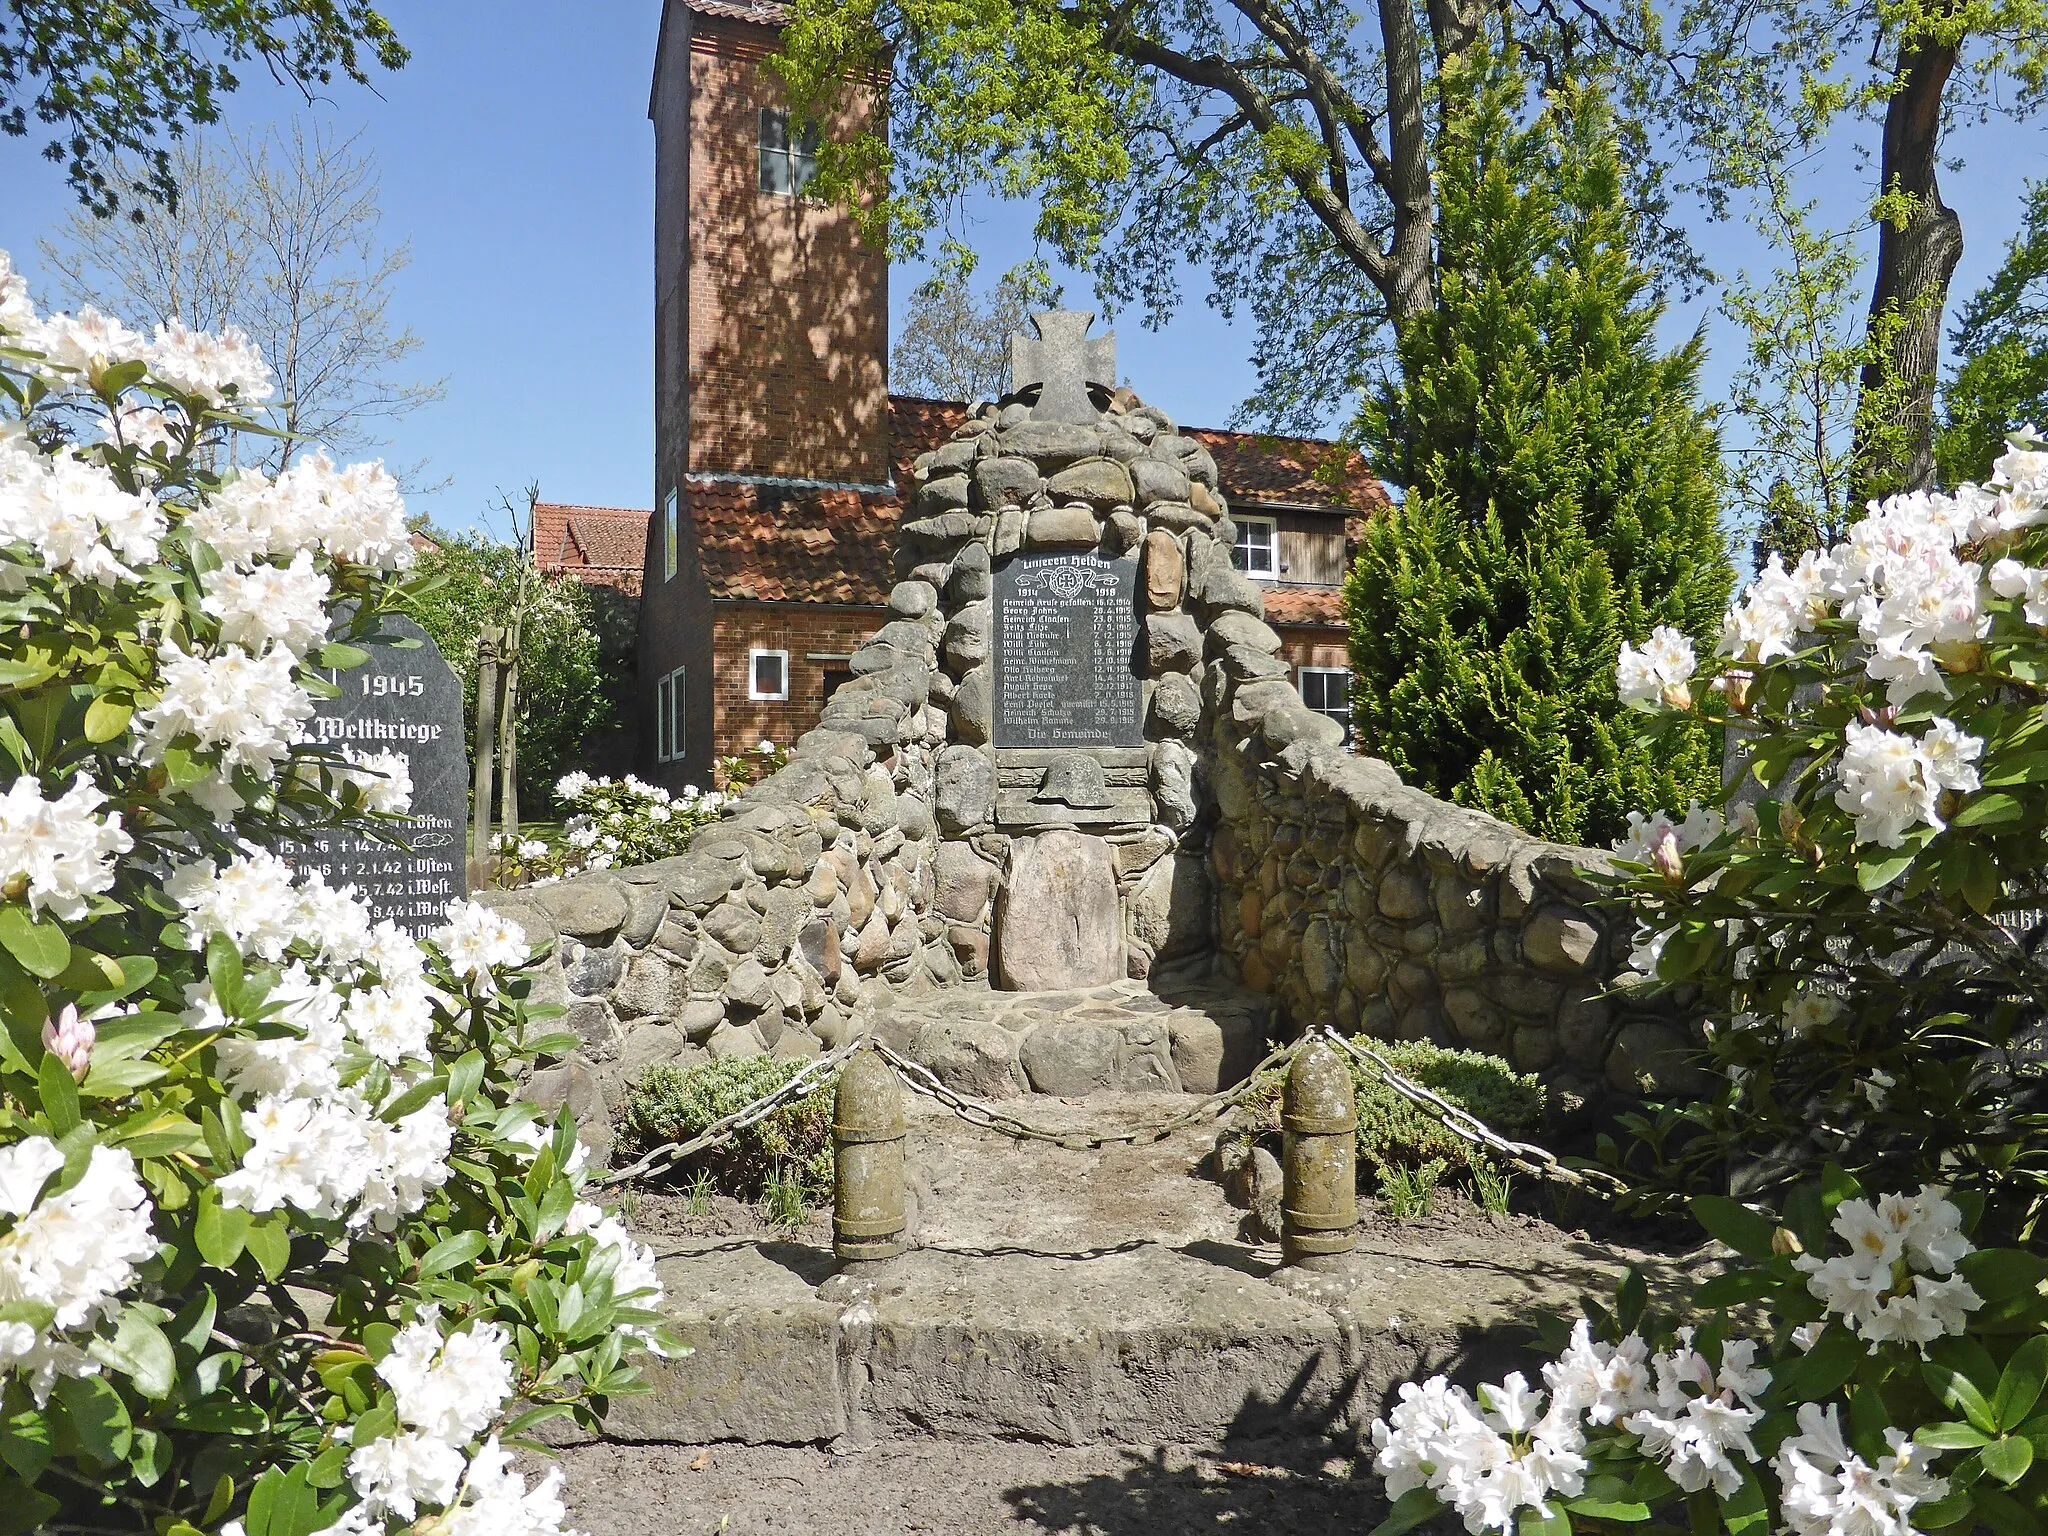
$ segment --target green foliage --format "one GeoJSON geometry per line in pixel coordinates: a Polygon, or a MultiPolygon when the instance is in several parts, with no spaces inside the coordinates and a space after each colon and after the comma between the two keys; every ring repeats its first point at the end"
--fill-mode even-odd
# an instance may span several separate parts
{"type": "Polygon", "coordinates": [[[683,854],[697,829],[715,822],[737,792],[698,793],[692,789],[679,796],[628,775],[620,779],[595,779],[577,770],[560,778],[554,786],[555,797],[569,817],[560,837],[552,841],[529,835],[496,834],[493,838],[492,884],[507,889],[599,869],[640,865],[683,854]]]}
{"type": "Polygon", "coordinates": [[[1612,838],[1633,805],[1683,802],[1719,783],[1717,737],[1700,730],[1651,752],[1636,746],[1612,684],[1617,647],[1663,623],[1703,636],[1717,620],[1733,580],[1715,514],[1715,438],[1697,397],[1698,343],[1660,353],[1646,274],[1632,261],[1609,112],[1597,92],[1556,93],[1530,123],[1517,120],[1527,94],[1511,59],[1478,68],[1441,143],[1438,303],[1401,332],[1401,380],[1387,382],[1365,418],[1371,461],[1406,490],[1401,505],[1369,522],[1347,589],[1359,741],[1414,784],[1564,843],[1612,838]]]}
{"type": "Polygon", "coordinates": [[[1959,360],[1943,391],[1943,425],[1936,442],[1936,456],[1944,484],[1986,481],[2009,436],[2030,425],[2048,426],[2048,181],[2028,183],[2023,226],[2008,244],[2002,265],[1966,306],[1950,337],[1951,353],[1959,360]]]}
{"type": "MultiPolygon", "coordinates": [[[[1382,1042],[1359,1036],[1388,1059],[1398,1071],[1508,1136],[1526,1136],[1542,1122],[1546,1092],[1537,1076],[1518,1074],[1506,1060],[1480,1052],[1444,1048],[1427,1041],[1382,1042]]],[[[1347,1056],[1354,1081],[1359,1123],[1357,1154],[1362,1181],[1367,1172],[1382,1180],[1392,1173],[1440,1163],[1443,1171],[1472,1168],[1484,1155],[1446,1129],[1437,1118],[1394,1091],[1369,1067],[1347,1056]]],[[[1285,1068],[1269,1069],[1247,1097],[1232,1134],[1243,1141],[1278,1134],[1285,1068]]]]}
{"type": "MultiPolygon", "coordinates": [[[[522,802],[539,807],[558,778],[574,769],[592,767],[607,734],[619,728],[629,702],[633,631],[618,594],[590,588],[568,576],[533,573],[521,633],[518,715],[518,780],[522,802]]],[[[414,595],[407,609],[432,636],[463,683],[466,729],[473,738],[476,715],[477,647],[484,627],[511,623],[524,551],[475,531],[452,533],[428,527],[424,531],[440,546],[421,555],[418,570],[430,583],[414,595]]]]}
{"type": "MultiPolygon", "coordinates": [[[[828,1199],[833,1186],[832,1109],[837,1080],[836,1075],[701,1157],[693,1164],[710,1177],[714,1188],[737,1199],[767,1197],[771,1180],[796,1189],[802,1197],[828,1199]]],[[[689,1066],[660,1063],[647,1068],[632,1089],[625,1116],[626,1135],[638,1150],[692,1138],[716,1122],[778,1089],[801,1071],[807,1063],[760,1056],[720,1059],[689,1066]]]]}
{"type": "Polygon", "coordinates": [[[1495,1165],[1488,1157],[1478,1156],[1473,1158],[1469,1170],[1476,1195],[1483,1210],[1492,1215],[1506,1215],[1509,1210],[1513,1186],[1513,1178],[1495,1165]]]}
{"type": "Polygon", "coordinates": [[[1380,1196],[1389,1214],[1399,1221],[1408,1222],[1423,1219],[1433,1213],[1437,1193],[1447,1169],[1443,1160],[1434,1159],[1414,1168],[1382,1168],[1380,1196]]]}
{"type": "Polygon", "coordinates": [[[55,130],[44,154],[65,164],[70,183],[82,203],[101,217],[115,213],[125,191],[172,202],[177,190],[162,140],[219,120],[222,98],[240,87],[236,65],[254,59],[267,74],[312,94],[339,75],[367,85],[371,66],[397,70],[410,57],[385,19],[367,0],[124,0],[123,4],[80,7],[65,0],[12,0],[0,22],[0,131],[23,137],[32,119],[55,130]],[[143,157],[150,173],[133,189],[118,186],[113,161],[124,152],[143,157]]]}

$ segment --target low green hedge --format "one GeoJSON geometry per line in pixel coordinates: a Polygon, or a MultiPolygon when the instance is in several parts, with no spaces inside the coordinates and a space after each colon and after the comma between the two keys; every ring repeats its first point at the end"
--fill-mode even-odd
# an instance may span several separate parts
{"type": "MultiPolygon", "coordinates": [[[[689,1066],[658,1064],[646,1069],[632,1090],[625,1116],[624,1135],[636,1152],[693,1137],[717,1121],[780,1088],[807,1066],[807,1062],[759,1056],[716,1060],[689,1066]]],[[[715,1189],[739,1199],[758,1199],[771,1175],[797,1176],[808,1199],[829,1199],[833,1181],[832,1116],[836,1074],[719,1147],[693,1158],[682,1173],[707,1172],[715,1189]]]]}

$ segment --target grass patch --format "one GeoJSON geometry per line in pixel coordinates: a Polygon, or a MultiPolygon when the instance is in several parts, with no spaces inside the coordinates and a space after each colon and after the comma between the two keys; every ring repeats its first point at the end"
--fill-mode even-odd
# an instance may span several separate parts
{"type": "Polygon", "coordinates": [[[1447,1167],[1441,1159],[1433,1159],[1416,1169],[1388,1168],[1382,1170],[1380,1196],[1390,1215],[1402,1222],[1416,1221],[1432,1214],[1436,1194],[1447,1167]]]}
{"type": "MultiPolygon", "coordinates": [[[[771,1188],[796,1191],[799,1199],[816,1203],[830,1199],[833,1183],[832,1110],[836,1075],[742,1131],[726,1144],[692,1158],[682,1173],[689,1178],[690,1211],[707,1208],[712,1191],[743,1200],[771,1199],[771,1188]]],[[[695,1136],[717,1121],[777,1090],[806,1067],[807,1062],[754,1057],[718,1060],[685,1067],[659,1063],[646,1069],[631,1091],[623,1131],[634,1152],[695,1136]]]]}
{"type": "MultiPolygon", "coordinates": [[[[1475,1051],[1447,1049],[1421,1040],[1388,1044],[1359,1036],[1380,1051],[1400,1072],[1474,1115],[1503,1135],[1522,1139],[1540,1127],[1544,1109],[1544,1089],[1537,1077],[1517,1073],[1504,1059],[1475,1051]]],[[[1368,1174],[1383,1186],[1390,1172],[1416,1172],[1435,1162],[1442,1165],[1437,1178],[1485,1164],[1484,1153],[1445,1129],[1434,1115],[1395,1093],[1368,1067],[1348,1058],[1356,1088],[1358,1112],[1357,1156],[1362,1184],[1368,1174]]],[[[1251,1143],[1278,1137],[1284,1068],[1269,1069],[1234,1119],[1228,1137],[1251,1143]]]]}

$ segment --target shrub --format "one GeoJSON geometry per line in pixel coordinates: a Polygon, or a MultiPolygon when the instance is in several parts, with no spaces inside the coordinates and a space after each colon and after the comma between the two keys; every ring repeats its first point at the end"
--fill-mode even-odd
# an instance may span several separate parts
{"type": "Polygon", "coordinates": [[[1617,888],[1639,920],[1638,968],[1701,990],[1719,1092],[1633,1121],[1667,1189],[1713,1187],[1731,1166],[1749,1191],[1784,1188],[1833,1162],[1891,1188],[1941,1181],[1982,1193],[1992,1233],[2025,1233],[2048,1205],[2048,1084],[2039,1062],[2048,1027],[2042,853],[2048,803],[2048,449],[2034,440],[2012,444],[1990,486],[1894,497],[1875,507],[1830,552],[1807,552],[1789,569],[1775,558],[1726,617],[1716,655],[1702,663],[1682,637],[1662,628],[1621,654],[1619,688],[1661,728],[1722,725],[1745,746],[1747,773],[1687,816],[1633,814],[1617,888]]]}
{"type": "Polygon", "coordinates": [[[567,1413],[593,1429],[607,1400],[639,1386],[626,1356],[653,1336],[659,1294],[650,1253],[578,1192],[586,1177],[571,1123],[548,1126],[514,1097],[517,1075],[536,1055],[570,1043],[532,1030],[519,933],[482,907],[457,902],[423,943],[269,850],[331,828],[383,836],[410,798],[405,759],[314,746],[299,729],[335,672],[363,664],[412,551],[396,487],[378,465],[339,468],[312,454],[277,476],[221,470],[224,437],[270,389],[268,371],[245,339],[160,327],[152,344],[103,315],[37,317],[0,253],[0,881],[0,1527],[297,1536],[322,1529],[559,1530],[558,1473],[528,1485],[507,1454],[540,1419],[567,1413]]]}
{"type": "Polygon", "coordinates": [[[555,796],[568,815],[561,841],[553,844],[531,836],[494,835],[493,881],[500,889],[547,882],[588,871],[645,864],[686,852],[695,830],[718,820],[722,807],[736,797],[719,791],[704,795],[691,786],[677,797],[630,774],[618,779],[597,779],[578,771],[563,776],[555,785],[555,796]]]}
{"type": "MultiPolygon", "coordinates": [[[[1471,1113],[1502,1134],[1516,1136],[1529,1133],[1542,1123],[1545,1091],[1537,1078],[1516,1073],[1506,1060],[1479,1052],[1447,1049],[1425,1041],[1386,1043],[1361,1036],[1405,1075],[1471,1113]]],[[[1453,1170],[1470,1168],[1482,1153],[1446,1129],[1437,1118],[1393,1091],[1369,1068],[1351,1060],[1359,1117],[1357,1153],[1361,1177],[1370,1172],[1381,1183],[1389,1171],[1413,1171],[1440,1162],[1439,1178],[1453,1170]]],[[[1242,1141],[1278,1134],[1285,1067],[1269,1069],[1246,1100],[1230,1134],[1242,1141]]]]}
{"type": "Polygon", "coordinates": [[[2048,1460],[2035,1455],[2048,1419],[2039,1408],[2048,1365],[2048,1260],[2017,1249],[1974,1249],[1966,1235],[1978,1203],[1932,1187],[1871,1201],[1847,1175],[1831,1169],[1788,1204],[1784,1221],[1716,1196],[1693,1202],[1699,1221],[1741,1255],[1735,1266],[1696,1287],[1690,1322],[1653,1315],[1639,1274],[1625,1279],[1612,1312],[1596,1306],[1570,1330],[1556,1322],[1538,1390],[1518,1372],[1472,1396],[1441,1377],[1401,1387],[1399,1404],[1372,1428],[1376,1466],[1395,1504],[1375,1536],[1393,1536],[1449,1508],[1472,1530],[1567,1536],[1574,1528],[1847,1536],[1944,1531],[2037,1532],[2048,1513],[2048,1460]]]}
{"type": "MultiPolygon", "coordinates": [[[[656,1063],[645,1070],[631,1092],[624,1124],[628,1136],[640,1150],[691,1138],[719,1120],[772,1093],[804,1069],[806,1062],[758,1056],[715,1060],[689,1066],[656,1063]]],[[[734,1198],[752,1199],[764,1196],[771,1178],[783,1182],[793,1175],[811,1198],[828,1199],[833,1187],[832,1113],[836,1074],[791,1103],[782,1106],[720,1148],[704,1153],[691,1166],[709,1173],[717,1187],[734,1198]]]]}

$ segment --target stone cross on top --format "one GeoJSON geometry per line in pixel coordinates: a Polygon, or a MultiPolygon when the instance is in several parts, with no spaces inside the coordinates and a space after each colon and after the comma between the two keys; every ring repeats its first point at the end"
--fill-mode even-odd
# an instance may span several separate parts
{"type": "Polygon", "coordinates": [[[1033,385],[1041,386],[1039,397],[1031,412],[1032,419],[1093,424],[1100,416],[1089,396],[1089,384],[1115,386],[1115,333],[1092,339],[1086,335],[1095,318],[1094,312],[1062,311],[1035,312],[1030,316],[1039,336],[1035,338],[1013,333],[1009,338],[1010,391],[1013,395],[1033,385]]]}

